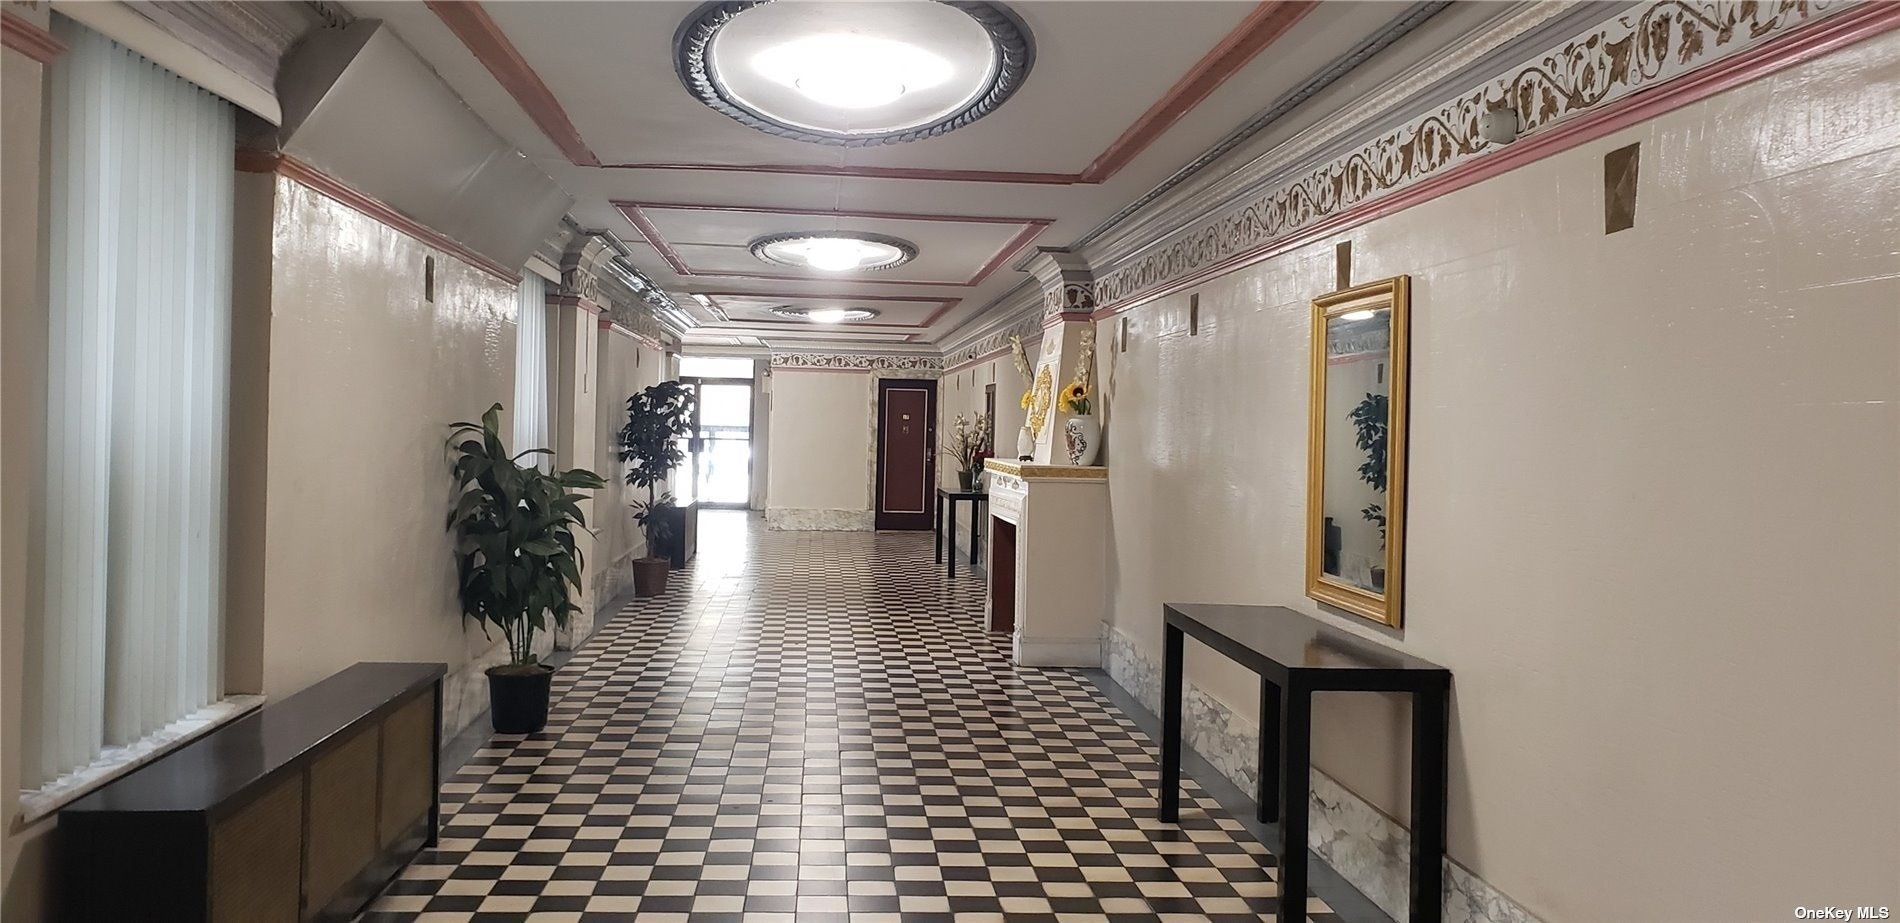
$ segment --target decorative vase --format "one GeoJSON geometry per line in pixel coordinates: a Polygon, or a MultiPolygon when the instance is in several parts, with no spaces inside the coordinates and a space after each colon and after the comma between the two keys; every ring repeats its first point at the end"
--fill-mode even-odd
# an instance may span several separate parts
{"type": "Polygon", "coordinates": [[[1029,427],[1025,425],[1019,431],[1017,448],[1019,460],[1024,461],[1031,460],[1034,455],[1036,438],[1029,427]]]}
{"type": "Polygon", "coordinates": [[[1064,432],[1064,440],[1066,452],[1071,464],[1079,466],[1094,465],[1100,449],[1101,432],[1099,423],[1093,415],[1070,416],[1065,425],[1064,432]]]}
{"type": "Polygon", "coordinates": [[[525,665],[507,664],[489,668],[485,671],[489,681],[492,726],[498,734],[532,734],[544,729],[548,716],[551,680],[554,670],[544,665],[525,665]]]}
{"type": "Polygon", "coordinates": [[[963,469],[958,472],[959,489],[964,492],[970,492],[976,489],[977,469],[963,469]]]}

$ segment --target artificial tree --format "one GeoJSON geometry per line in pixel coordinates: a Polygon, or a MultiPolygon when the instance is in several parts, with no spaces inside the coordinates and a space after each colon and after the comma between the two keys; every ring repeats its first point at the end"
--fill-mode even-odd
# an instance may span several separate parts
{"type": "Polygon", "coordinates": [[[479,422],[454,423],[451,437],[458,497],[447,523],[457,536],[458,587],[465,617],[478,621],[486,637],[492,626],[506,639],[510,662],[489,669],[492,720],[498,733],[533,733],[545,726],[552,669],[539,661],[534,649],[535,634],[552,626],[565,627],[571,614],[580,610],[572,601],[571,588],[578,587],[585,561],[574,532],[586,528],[582,491],[603,488],[605,480],[585,468],[545,472],[524,460],[551,450],[536,448],[509,455],[499,431],[500,403],[487,409],[479,422]]]}
{"type": "Polygon", "coordinates": [[[663,381],[627,398],[627,419],[618,436],[618,458],[626,467],[625,483],[646,490],[646,500],[632,503],[635,520],[645,532],[648,543],[647,555],[633,563],[637,595],[648,596],[663,592],[670,559],[663,551],[673,531],[675,500],[671,493],[660,490],[666,480],[686,459],[680,441],[692,435],[693,390],[679,381],[663,381]]]}

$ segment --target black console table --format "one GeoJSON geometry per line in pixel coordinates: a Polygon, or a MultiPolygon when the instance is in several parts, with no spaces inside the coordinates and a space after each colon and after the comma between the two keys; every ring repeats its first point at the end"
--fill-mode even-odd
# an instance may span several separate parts
{"type": "Polygon", "coordinates": [[[1441,666],[1361,638],[1288,608],[1276,607],[1170,603],[1164,606],[1165,632],[1160,820],[1177,824],[1179,811],[1185,637],[1191,635],[1261,676],[1261,725],[1258,805],[1261,822],[1279,821],[1279,923],[1304,923],[1308,875],[1308,804],[1310,796],[1311,696],[1318,691],[1402,692],[1412,694],[1411,841],[1410,920],[1414,923],[1441,923],[1443,903],[1443,864],[1446,834],[1448,706],[1451,673],[1441,666]]]}
{"type": "Polygon", "coordinates": [[[956,573],[956,552],[954,546],[954,535],[956,528],[956,503],[968,501],[972,506],[970,564],[974,565],[979,562],[980,527],[982,520],[980,505],[987,502],[987,493],[979,490],[964,491],[938,487],[937,492],[937,515],[935,521],[935,559],[940,562],[945,559],[947,542],[948,575],[953,578],[956,573]]]}
{"type": "Polygon", "coordinates": [[[441,737],[441,685],[446,666],[438,663],[360,663],[293,695],[262,707],[61,808],[56,834],[65,920],[166,923],[291,923],[350,920],[421,849],[436,842],[440,811],[437,780],[441,737]]]}

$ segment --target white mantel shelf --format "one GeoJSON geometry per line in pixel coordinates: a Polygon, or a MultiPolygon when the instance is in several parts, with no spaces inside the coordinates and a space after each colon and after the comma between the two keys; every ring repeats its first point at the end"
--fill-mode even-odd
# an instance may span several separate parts
{"type": "Polygon", "coordinates": [[[985,463],[986,470],[1026,480],[1056,479],[1067,480],[1106,480],[1108,476],[1107,466],[1080,466],[1056,465],[988,459],[985,463]]]}

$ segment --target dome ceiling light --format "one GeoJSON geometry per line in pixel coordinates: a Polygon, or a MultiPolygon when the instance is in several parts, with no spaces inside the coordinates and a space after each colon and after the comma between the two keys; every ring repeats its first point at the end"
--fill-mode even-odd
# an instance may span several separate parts
{"type": "Polygon", "coordinates": [[[770,235],[753,241],[749,246],[750,252],[759,260],[779,265],[834,273],[888,269],[910,261],[918,252],[915,245],[899,238],[849,232],[812,231],[770,235]]]}
{"type": "Polygon", "coordinates": [[[898,143],[932,137],[959,128],[995,110],[1022,84],[1034,60],[1034,49],[1027,27],[1002,5],[984,2],[921,0],[875,3],[841,0],[755,1],[706,3],[682,24],[675,41],[675,67],[687,89],[704,104],[748,126],[770,134],[817,143],[853,146],[898,143]]]}
{"type": "Polygon", "coordinates": [[[859,308],[842,309],[840,308],[804,309],[783,306],[771,309],[772,313],[783,317],[825,324],[836,324],[867,320],[877,317],[879,312],[871,309],[859,308]]]}

